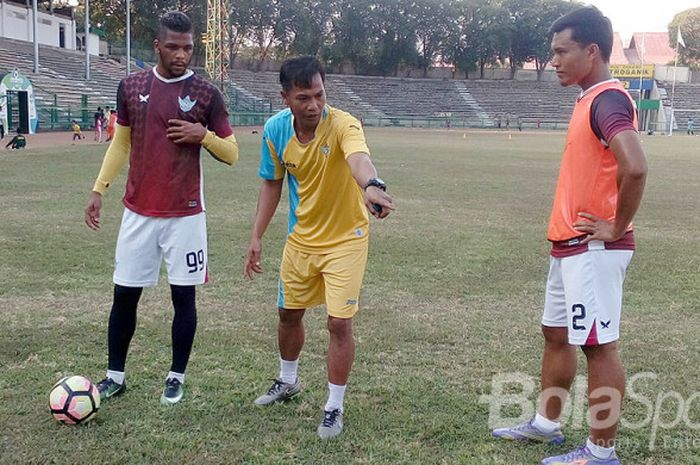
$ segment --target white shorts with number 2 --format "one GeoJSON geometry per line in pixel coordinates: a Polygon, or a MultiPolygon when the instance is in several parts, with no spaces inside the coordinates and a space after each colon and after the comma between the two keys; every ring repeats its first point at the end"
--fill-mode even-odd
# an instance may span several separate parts
{"type": "Polygon", "coordinates": [[[601,241],[590,241],[589,250],[583,253],[563,258],[550,257],[550,268],[547,283],[542,325],[548,327],[568,327],[568,342],[573,345],[596,345],[605,344],[619,339],[623,284],[628,266],[633,254],[633,250],[607,250],[601,241]]]}

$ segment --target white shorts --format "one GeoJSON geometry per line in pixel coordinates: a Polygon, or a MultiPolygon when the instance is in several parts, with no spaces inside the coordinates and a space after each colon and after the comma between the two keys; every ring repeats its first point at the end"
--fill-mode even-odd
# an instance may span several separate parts
{"type": "Polygon", "coordinates": [[[588,252],[562,258],[550,257],[550,266],[547,284],[542,325],[549,327],[568,327],[568,342],[573,345],[596,345],[605,344],[619,339],[623,284],[627,268],[633,255],[633,250],[606,250],[602,241],[591,241],[588,252]]]}
{"type": "Polygon", "coordinates": [[[148,287],[157,285],[161,264],[165,260],[169,283],[182,286],[203,284],[207,279],[207,247],[206,218],[204,212],[190,216],[165,218],[144,216],[125,208],[116,247],[113,283],[128,287],[148,287]]]}

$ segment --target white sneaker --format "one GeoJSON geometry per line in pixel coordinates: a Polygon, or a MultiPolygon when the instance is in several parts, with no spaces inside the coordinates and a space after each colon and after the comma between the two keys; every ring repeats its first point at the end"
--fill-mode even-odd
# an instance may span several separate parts
{"type": "Polygon", "coordinates": [[[324,417],[321,423],[318,427],[317,432],[318,436],[322,439],[327,439],[340,435],[343,429],[343,414],[339,408],[331,411],[324,411],[324,417]]]}
{"type": "Polygon", "coordinates": [[[254,402],[255,405],[266,405],[287,400],[301,392],[301,385],[298,378],[295,383],[286,383],[275,378],[272,385],[265,394],[257,398],[254,402]]]}

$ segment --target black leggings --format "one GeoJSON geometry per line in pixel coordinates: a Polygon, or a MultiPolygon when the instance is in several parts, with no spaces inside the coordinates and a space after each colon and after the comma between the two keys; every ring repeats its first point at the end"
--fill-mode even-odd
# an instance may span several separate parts
{"type": "MultiPolygon", "coordinates": [[[[109,357],[108,366],[109,370],[118,371],[124,371],[127,354],[130,342],[135,332],[137,307],[143,288],[138,288],[115,285],[114,290],[114,299],[109,321],[108,340],[109,357]]],[[[172,350],[173,356],[171,371],[184,374],[188,362],[195,335],[197,323],[194,286],[181,286],[171,285],[172,300],[175,313],[172,325],[172,350]]]]}

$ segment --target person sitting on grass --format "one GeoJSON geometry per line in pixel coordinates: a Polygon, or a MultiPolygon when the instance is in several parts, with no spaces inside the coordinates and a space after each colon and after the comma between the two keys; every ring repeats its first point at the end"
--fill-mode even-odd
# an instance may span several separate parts
{"type": "Polygon", "coordinates": [[[5,148],[17,149],[21,149],[26,147],[26,139],[18,128],[16,135],[6,144],[5,148]]]}

